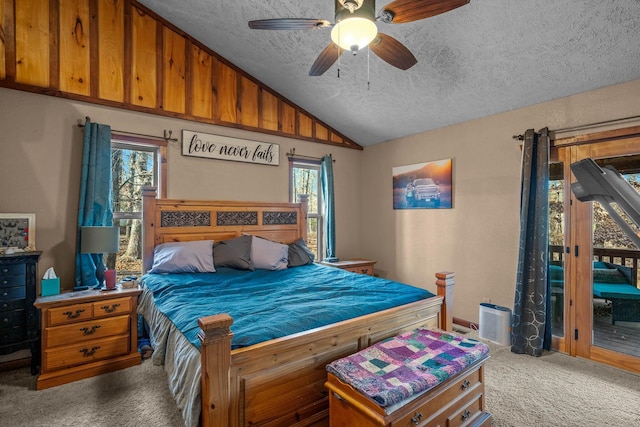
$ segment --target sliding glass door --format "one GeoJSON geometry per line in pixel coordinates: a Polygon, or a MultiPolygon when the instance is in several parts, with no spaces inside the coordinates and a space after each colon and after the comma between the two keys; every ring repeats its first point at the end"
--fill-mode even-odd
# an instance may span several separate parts
{"type": "Polygon", "coordinates": [[[615,138],[589,143],[562,145],[562,141],[556,140],[551,156],[550,181],[550,278],[551,282],[554,347],[561,351],[635,371],[640,373],[640,292],[638,277],[640,266],[640,230],[623,208],[629,198],[636,207],[640,216],[640,134],[619,139],[615,138]],[[604,183],[602,188],[592,188],[588,177],[581,176],[578,164],[584,168],[588,166],[596,172],[590,176],[599,183],[606,174],[615,185],[604,183]],[[628,193],[625,201],[616,195],[604,197],[603,193],[612,194],[617,186],[628,193]],[[576,185],[582,186],[582,191],[576,185]]]}

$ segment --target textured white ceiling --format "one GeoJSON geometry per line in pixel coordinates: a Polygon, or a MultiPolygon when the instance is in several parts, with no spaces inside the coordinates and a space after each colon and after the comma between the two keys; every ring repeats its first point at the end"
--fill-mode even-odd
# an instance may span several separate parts
{"type": "MultiPolygon", "coordinates": [[[[640,0],[471,0],[470,4],[438,16],[407,24],[377,24],[380,32],[393,36],[410,49],[419,62],[410,69],[402,72],[363,50],[355,57],[345,53],[340,59],[340,78],[337,77],[337,63],[321,77],[308,77],[309,69],[319,54],[330,42],[330,28],[304,31],[266,31],[248,29],[248,20],[275,18],[314,18],[334,21],[334,0],[138,0],[143,4],[268,86],[361,145],[365,146],[610,85],[640,78],[640,0]]],[[[390,1],[378,1],[376,7],[378,11],[390,1]]]]}

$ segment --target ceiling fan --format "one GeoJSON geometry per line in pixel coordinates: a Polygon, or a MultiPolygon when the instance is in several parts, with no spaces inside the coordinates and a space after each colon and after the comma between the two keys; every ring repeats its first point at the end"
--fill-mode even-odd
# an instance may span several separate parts
{"type": "Polygon", "coordinates": [[[355,55],[357,51],[367,46],[379,57],[386,62],[405,71],[417,63],[417,59],[403,44],[391,36],[377,31],[376,21],[388,24],[400,24],[425,19],[449,11],[467,4],[471,0],[396,0],[386,5],[376,18],[375,13],[375,0],[335,0],[335,24],[323,19],[293,18],[282,18],[254,20],[248,22],[250,29],[273,30],[306,30],[332,27],[331,35],[332,41],[320,54],[310,69],[309,76],[319,76],[329,69],[344,51],[350,51],[355,55]]]}

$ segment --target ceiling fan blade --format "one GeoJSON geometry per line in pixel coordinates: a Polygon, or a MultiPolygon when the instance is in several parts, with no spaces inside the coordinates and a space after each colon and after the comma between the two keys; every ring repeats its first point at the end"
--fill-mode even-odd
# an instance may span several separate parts
{"type": "Polygon", "coordinates": [[[383,22],[390,23],[405,23],[419,20],[438,15],[468,4],[470,0],[395,0],[385,6],[380,18],[383,22]]]}
{"type": "Polygon", "coordinates": [[[320,76],[330,68],[344,51],[339,46],[332,42],[324,49],[315,61],[310,70],[309,73],[310,76],[320,76]]]}
{"type": "Polygon", "coordinates": [[[417,60],[407,47],[394,38],[388,35],[382,33],[378,33],[377,37],[370,43],[369,47],[376,55],[389,64],[403,70],[407,70],[417,63],[417,60]]]}
{"type": "Polygon", "coordinates": [[[332,25],[329,21],[317,19],[295,18],[282,18],[280,19],[266,19],[249,21],[248,24],[251,29],[272,30],[304,30],[327,27],[331,27],[332,25]]]}

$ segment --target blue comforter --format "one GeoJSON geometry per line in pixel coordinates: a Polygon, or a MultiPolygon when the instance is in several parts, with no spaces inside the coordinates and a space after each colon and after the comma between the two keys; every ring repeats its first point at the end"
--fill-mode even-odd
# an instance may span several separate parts
{"type": "Polygon", "coordinates": [[[201,347],[197,335],[199,328],[197,322],[198,318],[219,313],[227,313],[235,320],[231,328],[233,333],[232,348],[239,348],[382,310],[434,296],[430,291],[384,279],[349,272],[334,268],[314,264],[278,271],[257,270],[252,272],[219,267],[217,273],[146,274],[143,278],[144,285],[152,291],[156,305],[197,348],[201,347]]]}

